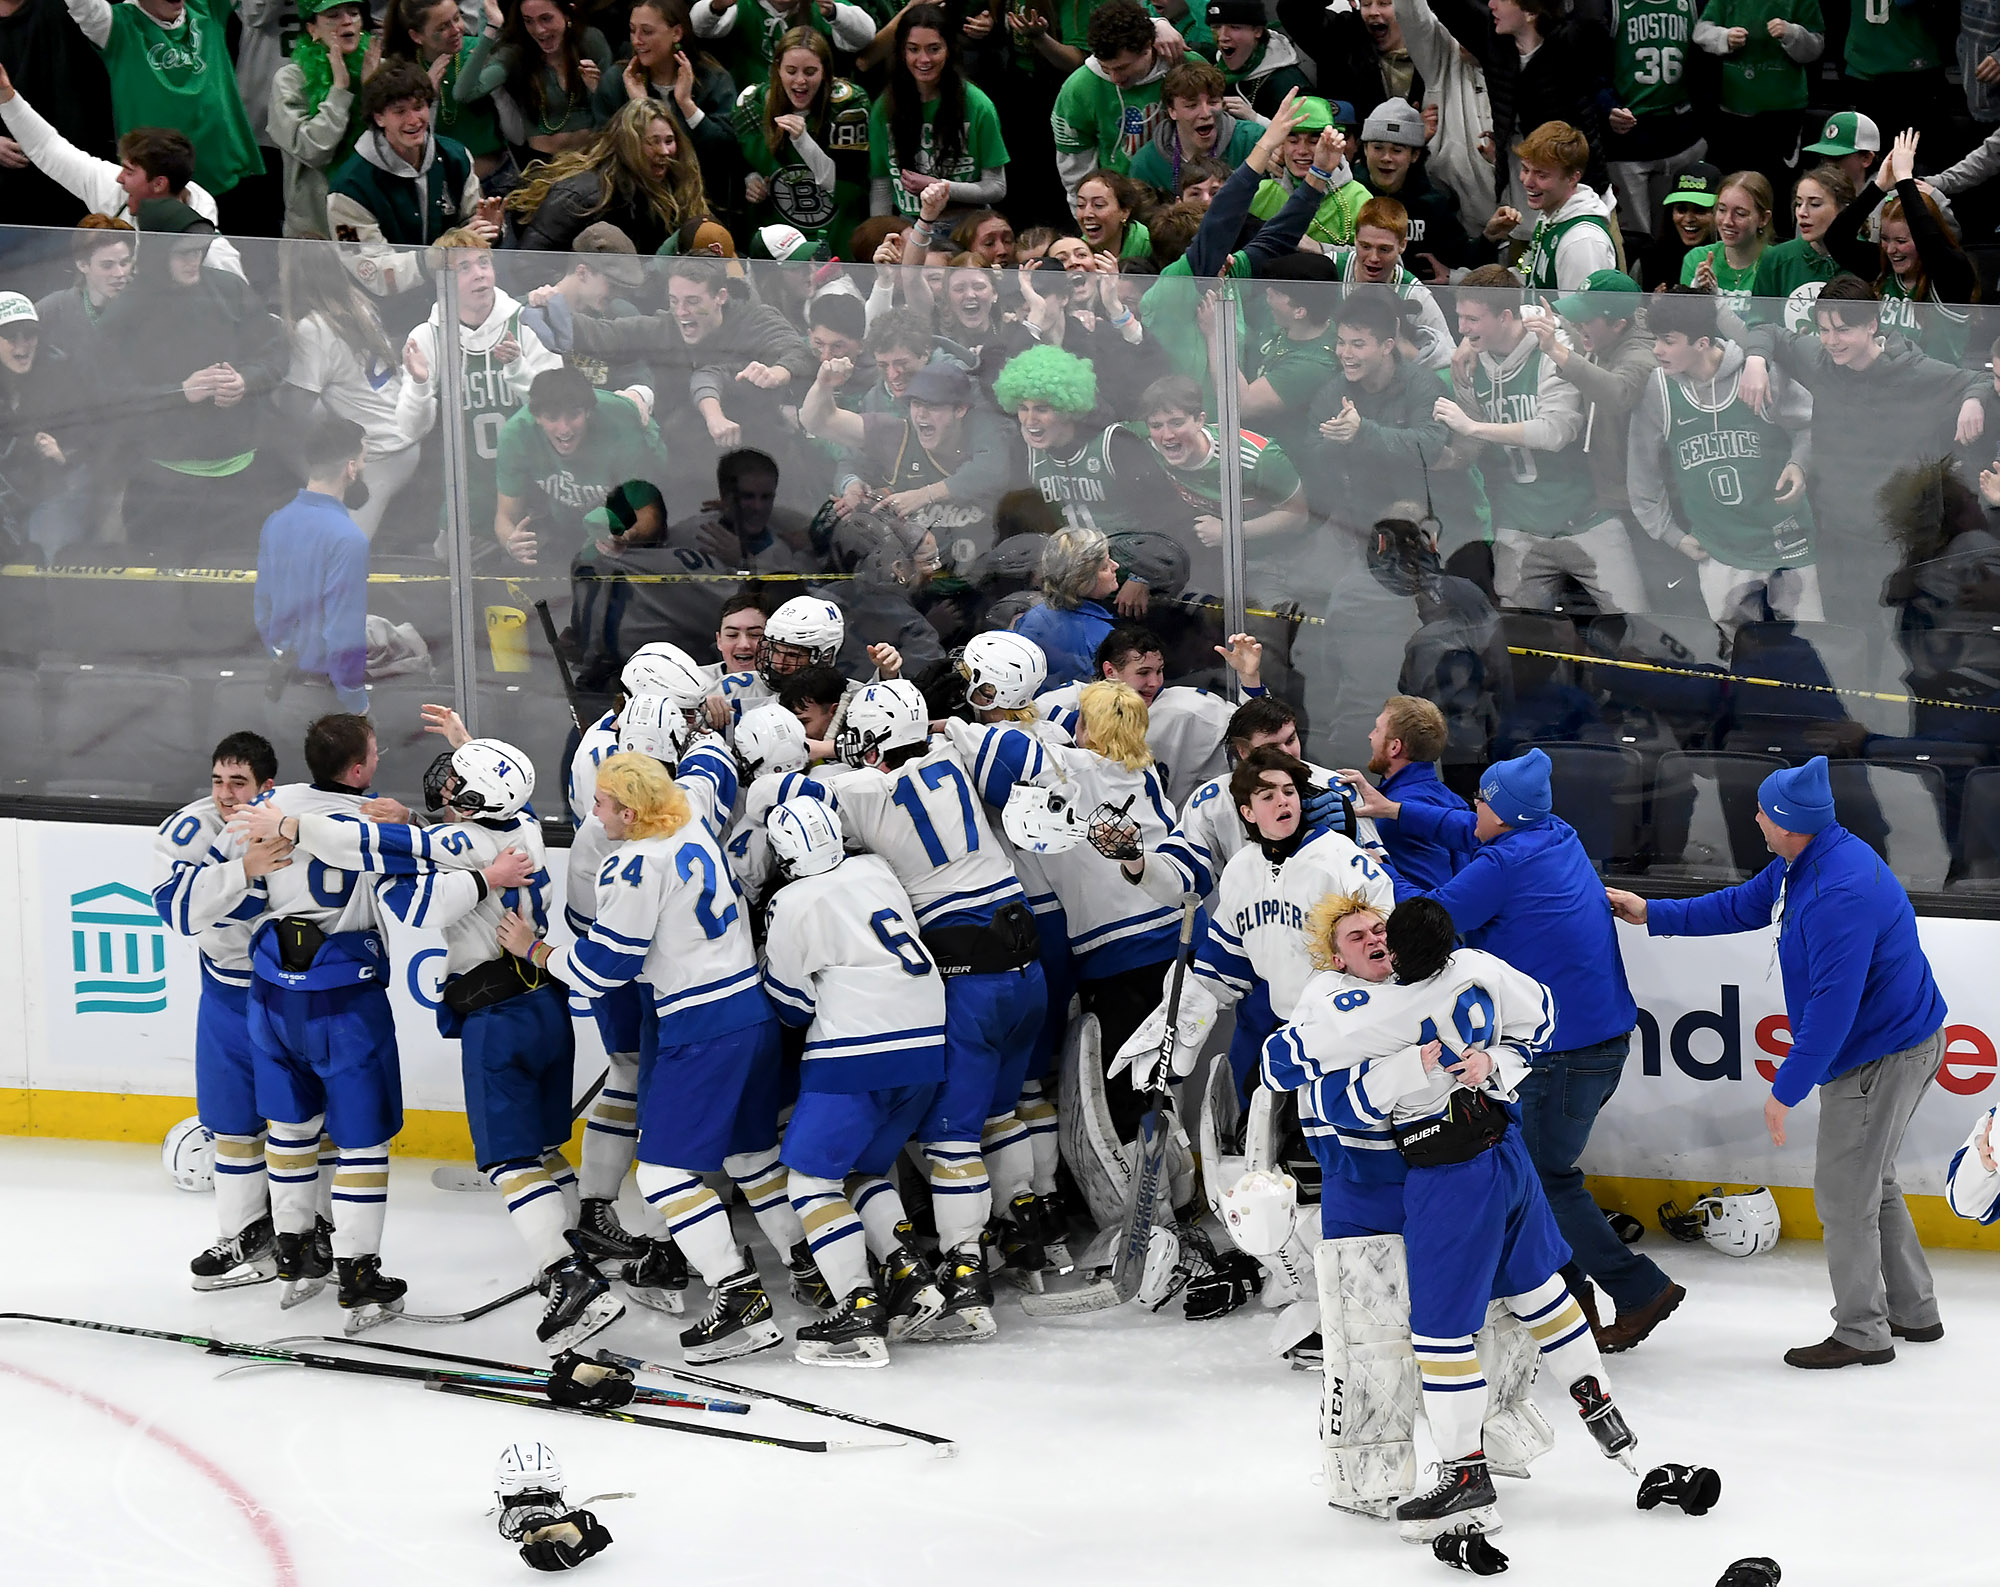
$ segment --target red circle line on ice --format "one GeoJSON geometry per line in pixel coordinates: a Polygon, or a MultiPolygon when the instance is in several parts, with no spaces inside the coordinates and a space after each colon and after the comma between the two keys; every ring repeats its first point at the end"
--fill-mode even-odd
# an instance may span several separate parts
{"type": "Polygon", "coordinates": [[[82,1403],[140,1433],[174,1453],[214,1484],[235,1508],[240,1510],[270,1561],[275,1587],[297,1587],[299,1577],[287,1544],[270,1515],[232,1476],[204,1454],[136,1414],[74,1387],[12,1363],[0,1362],[1,1371],[82,1403]]]}

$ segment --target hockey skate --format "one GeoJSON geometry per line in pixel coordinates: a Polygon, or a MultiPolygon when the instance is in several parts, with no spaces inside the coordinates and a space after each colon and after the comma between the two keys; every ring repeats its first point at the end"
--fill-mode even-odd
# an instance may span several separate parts
{"type": "Polygon", "coordinates": [[[814,1259],[809,1242],[802,1240],[792,1248],[788,1260],[791,1296],[794,1300],[817,1311],[828,1312],[835,1308],[835,1300],[814,1259]]]}
{"type": "Polygon", "coordinates": [[[690,1281],[690,1271],[684,1256],[673,1240],[644,1240],[645,1253],[638,1261],[628,1264],[623,1271],[623,1279],[633,1300],[651,1309],[678,1316],[684,1309],[684,1292],[690,1281]]]}
{"type": "Polygon", "coordinates": [[[745,1267],[716,1284],[708,1312],[698,1322],[681,1333],[681,1343],[685,1360],[693,1365],[754,1353],[778,1345],[784,1336],[772,1317],[771,1303],[754,1264],[746,1263],[745,1267]]]}
{"type": "Polygon", "coordinates": [[[329,1251],[321,1244],[316,1230],[303,1233],[277,1233],[274,1237],[274,1276],[285,1285],[280,1297],[280,1309],[291,1309],[311,1299],[324,1289],[334,1268],[329,1251]]]}
{"type": "Polygon", "coordinates": [[[233,1236],[220,1240],[191,1261],[192,1287],[197,1291],[215,1291],[270,1282],[276,1278],[275,1237],[271,1218],[266,1214],[258,1217],[233,1236]]]}
{"type": "Polygon", "coordinates": [[[828,1316],[799,1330],[795,1359],[801,1363],[827,1367],[878,1368],[889,1364],[886,1342],[889,1321],[886,1309],[873,1290],[865,1286],[849,1294],[828,1316]]]}
{"type": "Polygon", "coordinates": [[[572,1243],[594,1264],[609,1265],[615,1273],[622,1265],[642,1261],[648,1253],[649,1241],[624,1229],[612,1201],[600,1198],[585,1198],[580,1203],[578,1220],[572,1243]]]}
{"type": "MultiPolygon", "coordinates": [[[[880,1276],[888,1337],[897,1341],[906,1338],[938,1316],[944,1309],[945,1299],[935,1280],[930,1263],[908,1242],[899,1245],[882,1265],[880,1276]]],[[[909,1234],[909,1225],[898,1225],[898,1234],[909,1234]]]]}
{"type": "Polygon", "coordinates": [[[930,1342],[978,1342],[994,1337],[998,1329],[993,1317],[993,1296],[980,1247],[942,1252],[937,1271],[937,1284],[944,1301],[943,1310],[925,1323],[909,1330],[907,1338],[930,1342]]]}
{"type": "Polygon", "coordinates": [[[1438,1481],[1433,1488],[1398,1505],[1395,1512],[1404,1542],[1423,1543],[1448,1532],[1496,1532],[1501,1530],[1496,1495],[1483,1453],[1477,1452],[1463,1459],[1442,1461],[1438,1481]]]}
{"type": "Polygon", "coordinates": [[[347,1314],[343,1332],[352,1336],[385,1322],[401,1310],[408,1283],[382,1274],[378,1255],[371,1253],[356,1257],[335,1259],[339,1285],[339,1305],[347,1314]]]}
{"type": "Polygon", "coordinates": [[[1636,1476],[1638,1470],[1630,1455],[1637,1445],[1636,1437],[1595,1377],[1586,1375],[1571,1383],[1569,1391],[1586,1426],[1607,1458],[1616,1460],[1636,1476]]]}
{"type": "Polygon", "coordinates": [[[626,1308],[597,1267],[583,1254],[584,1240],[574,1231],[570,1236],[575,1252],[545,1270],[549,1283],[547,1304],[536,1335],[553,1357],[575,1349],[623,1315],[626,1308]]]}
{"type": "Polygon", "coordinates": [[[1060,1192],[1054,1190],[1038,1196],[1043,1226],[1043,1247],[1049,1269],[1059,1274],[1066,1274],[1074,1270],[1075,1263],[1072,1253],[1070,1235],[1070,1215],[1060,1192]]]}

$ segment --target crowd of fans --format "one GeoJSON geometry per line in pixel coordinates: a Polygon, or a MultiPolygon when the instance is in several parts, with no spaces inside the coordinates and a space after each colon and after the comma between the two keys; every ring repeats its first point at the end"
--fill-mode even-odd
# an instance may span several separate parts
{"type": "Polygon", "coordinates": [[[1758,664],[1785,680],[1786,752],[1862,753],[1871,736],[2000,743],[1994,623],[2000,402],[1980,284],[2000,155],[2000,39],[1969,9],[1954,36],[1927,7],[1677,0],[1358,0],[1114,0],[964,7],[837,0],[519,0],[218,4],[213,0],[0,0],[0,217],[19,226],[0,246],[0,507],[7,562],[260,568],[259,632],[282,666],[360,706],[384,636],[366,633],[370,559],[445,560],[450,503],[463,501],[476,575],[568,581],[570,641],[587,686],[650,639],[707,645],[722,589],[763,578],[768,605],[809,586],[841,603],[855,644],[893,643],[913,677],[980,629],[1018,625],[1048,651],[1052,684],[1083,677],[1114,619],[1140,619],[1161,636],[1171,680],[1222,687],[1227,520],[1241,525],[1247,627],[1264,644],[1264,675],[1331,754],[1364,734],[1386,692],[1433,698],[1450,724],[1447,771],[1547,740],[1724,742],[1712,684],[1758,664]],[[448,492],[437,412],[449,389],[460,403],[467,490],[448,492]],[[1898,723],[1859,719],[1846,691],[1914,696],[1898,723]],[[1535,650],[1622,664],[1585,677],[1535,650]],[[1640,665],[1665,663],[1689,688],[1643,684],[1640,665]],[[1240,469],[1224,470],[1232,386],[1240,469]]]}

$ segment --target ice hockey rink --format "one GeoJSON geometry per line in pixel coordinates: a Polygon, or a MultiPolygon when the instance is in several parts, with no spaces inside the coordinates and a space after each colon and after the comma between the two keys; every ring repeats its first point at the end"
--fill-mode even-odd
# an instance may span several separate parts
{"type": "MultiPolygon", "coordinates": [[[[0,1581],[23,1584],[457,1585],[536,1580],[488,1519],[494,1458],[509,1440],[542,1439],[561,1456],[573,1501],[607,1491],[637,1494],[596,1506],[616,1542],[571,1579],[600,1584],[1091,1584],[1413,1583],[1467,1580],[1380,1524],[1330,1511],[1316,1482],[1318,1381],[1266,1353],[1271,1313],[1256,1305],[1205,1325],[1132,1307],[1091,1317],[1032,1323],[1001,1288],[998,1339],[984,1345],[901,1347],[887,1371],[800,1367],[778,1350],[701,1370],[955,1438],[955,1459],[917,1445],[813,1455],[445,1397],[413,1385],[270,1367],[244,1371],[185,1346],[0,1321],[0,1488],[10,1508],[0,1581]]],[[[1989,1467],[2000,1422],[2000,1261],[1978,1253],[1933,1253],[1947,1337],[1882,1367],[1809,1374],[1781,1365],[1784,1348],[1824,1337],[1828,1297],[1819,1244],[1792,1240],[1748,1262],[1672,1242],[1647,1234],[1690,1297],[1651,1342],[1609,1362],[1614,1391],[1640,1439],[1639,1464],[1704,1463],[1722,1473],[1721,1503],[1705,1517],[1635,1509],[1636,1480],[1599,1456],[1552,1384],[1538,1390],[1559,1438],[1530,1481],[1499,1484],[1510,1582],[1709,1587],[1736,1557],[1773,1556],[1787,1585],[1995,1583],[1989,1467]]],[[[280,1314],[275,1285],[197,1296],[186,1284],[186,1260],[213,1238],[211,1199],[172,1188],[152,1147],[0,1138],[0,1307],[253,1341],[340,1330],[332,1292],[280,1314]]],[[[423,1161],[395,1159],[384,1265],[411,1282],[411,1310],[458,1311],[523,1282],[524,1259],[494,1197],[436,1191],[423,1161]]],[[[462,1327],[385,1324],[370,1337],[422,1347],[533,1362],[535,1306],[525,1301],[462,1327]]],[[[633,1307],[601,1340],[624,1353],[678,1361],[674,1320],[633,1307]]],[[[765,1404],[720,1424],[802,1438],[870,1438],[868,1431],[765,1404]]],[[[796,1328],[803,1310],[774,1288],[780,1321],[796,1328]]]]}

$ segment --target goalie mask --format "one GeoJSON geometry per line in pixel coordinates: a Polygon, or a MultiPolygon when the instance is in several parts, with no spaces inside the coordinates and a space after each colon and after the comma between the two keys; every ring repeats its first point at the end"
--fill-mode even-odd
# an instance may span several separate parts
{"type": "Polygon", "coordinates": [[[688,724],[686,712],[672,695],[662,693],[643,693],[629,700],[619,719],[619,752],[645,755],[674,770],[696,731],[688,724]]]}
{"type": "Polygon", "coordinates": [[[713,687],[704,671],[684,649],[670,643],[656,642],[641,646],[627,662],[620,676],[621,689],[628,700],[647,694],[663,694],[672,697],[683,710],[692,710],[701,707],[713,687]]]}
{"type": "Polygon", "coordinates": [[[767,814],[765,825],[766,839],[777,862],[787,879],[821,874],[837,867],[845,857],[844,836],[837,812],[817,799],[803,798],[780,803],[767,814]]]}
{"type": "Polygon", "coordinates": [[[1663,1228],[1675,1239],[1690,1243],[1703,1239],[1728,1256],[1745,1257],[1765,1253],[1775,1245],[1782,1229],[1778,1208],[1768,1188],[1758,1187],[1743,1193],[1725,1193],[1718,1188],[1695,1202],[1688,1213],[1682,1214],[1672,1201],[1662,1204],[1657,1213],[1663,1228]]]}
{"type": "Polygon", "coordinates": [[[527,805],[535,789],[535,775],[530,760],[513,745],[494,739],[480,737],[436,758],[425,774],[423,785],[426,807],[433,812],[449,808],[461,814],[484,819],[502,819],[514,815],[527,805]]]}
{"type": "Polygon", "coordinates": [[[896,679],[869,684],[847,702],[843,724],[835,737],[836,753],[844,764],[857,768],[869,766],[871,753],[878,759],[901,747],[925,745],[929,737],[929,713],[919,690],[906,680],[896,679]]]}
{"type": "Polygon", "coordinates": [[[1019,849],[1038,854],[1056,854],[1075,848],[1085,838],[1085,823],[1073,799],[1061,791],[1029,785],[1018,785],[1010,793],[1002,814],[1002,826],[1008,838],[1019,849]]]}
{"type": "Polygon", "coordinates": [[[1298,1202],[1296,1182],[1287,1174],[1252,1169],[1221,1194],[1221,1216],[1235,1245],[1247,1254],[1259,1257],[1273,1256],[1283,1248],[1293,1231],[1294,1215],[1298,1202]]]}
{"type": "Polygon", "coordinates": [[[838,606],[820,597],[799,596],[786,601],[768,619],[758,653],[757,670],[767,686],[776,689],[781,678],[809,666],[833,665],[844,642],[844,619],[838,606]],[[779,651],[800,652],[803,656],[779,655],[779,651]]]}
{"type": "Polygon", "coordinates": [[[512,1444],[502,1451],[494,1471],[495,1498],[499,1507],[498,1527],[503,1538],[516,1543],[528,1532],[559,1519],[566,1511],[564,1474],[555,1452],[545,1444],[533,1442],[512,1444]]]}
{"type": "Polygon", "coordinates": [[[967,701],[976,709],[1019,709],[1029,706],[1047,679],[1046,655],[1036,643],[1012,632],[996,631],[974,635],[963,648],[960,667],[966,679],[967,701]]]}
{"type": "Polygon", "coordinates": [[[790,710],[774,702],[758,706],[744,713],[735,730],[734,749],[741,777],[746,784],[762,774],[781,774],[803,770],[808,762],[808,740],[803,724],[790,710]]]}

